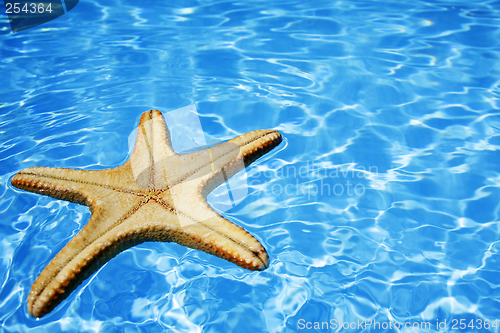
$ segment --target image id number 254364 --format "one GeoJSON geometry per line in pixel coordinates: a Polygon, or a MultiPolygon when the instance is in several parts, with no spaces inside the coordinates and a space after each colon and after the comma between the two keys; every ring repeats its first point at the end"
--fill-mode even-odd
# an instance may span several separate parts
{"type": "Polygon", "coordinates": [[[19,3],[6,3],[6,13],[9,14],[26,13],[26,14],[30,13],[35,14],[33,13],[38,13],[38,14],[46,12],[52,13],[51,3],[46,3],[48,4],[42,3],[24,3],[24,5],[19,3]],[[22,7],[20,6],[23,5],[22,7]]]}

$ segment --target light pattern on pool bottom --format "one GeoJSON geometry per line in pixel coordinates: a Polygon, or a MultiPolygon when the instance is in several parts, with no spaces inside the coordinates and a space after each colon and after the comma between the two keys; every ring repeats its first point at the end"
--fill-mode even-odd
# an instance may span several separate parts
{"type": "MultiPolygon", "coordinates": [[[[293,1],[236,3],[203,1],[156,5],[117,1],[109,4],[82,2],[70,12],[45,26],[12,35],[0,28],[1,73],[10,79],[0,87],[0,184],[0,244],[1,260],[0,321],[6,332],[68,331],[145,332],[237,332],[335,331],[339,328],[315,329],[313,323],[344,324],[372,321],[366,332],[396,332],[395,323],[426,325],[412,331],[438,332],[446,319],[447,330],[465,321],[464,332],[496,331],[500,314],[499,240],[500,158],[499,75],[498,2],[433,1],[385,2],[367,1],[322,3],[293,1]],[[248,196],[223,215],[247,230],[265,246],[270,256],[270,267],[262,272],[250,272],[215,257],[174,244],[146,243],[123,252],[101,268],[50,314],[37,321],[27,315],[26,302],[31,284],[53,257],[90,219],[88,208],[15,190],[9,180],[20,169],[37,166],[101,169],[119,166],[127,159],[127,141],[142,112],[155,108],[165,112],[195,103],[209,144],[257,129],[275,128],[286,138],[278,150],[247,169],[248,196]]],[[[0,24],[9,24],[2,15],[0,24]]],[[[341,331],[360,331],[350,327],[341,331]]]]}

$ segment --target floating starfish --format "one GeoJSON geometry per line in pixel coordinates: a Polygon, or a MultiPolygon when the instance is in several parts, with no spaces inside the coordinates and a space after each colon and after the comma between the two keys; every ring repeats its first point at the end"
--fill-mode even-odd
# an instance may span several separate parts
{"type": "Polygon", "coordinates": [[[88,223],[55,257],[45,268],[32,286],[28,301],[28,312],[35,317],[40,317],[49,312],[72,292],[77,286],[105,263],[123,250],[146,241],[156,241],[173,242],[218,256],[249,270],[262,270],[268,266],[268,253],[257,240],[242,228],[232,223],[215,212],[206,202],[207,195],[234,174],[277,146],[282,141],[279,132],[271,130],[259,130],[242,135],[215,147],[186,155],[180,155],[174,152],[171,145],[170,136],[162,115],[157,109],[143,113],[139,124],[137,137],[133,153],[125,164],[117,168],[93,171],[37,167],[21,170],[12,179],[12,185],[21,189],[89,206],[92,214],[88,223]]]}

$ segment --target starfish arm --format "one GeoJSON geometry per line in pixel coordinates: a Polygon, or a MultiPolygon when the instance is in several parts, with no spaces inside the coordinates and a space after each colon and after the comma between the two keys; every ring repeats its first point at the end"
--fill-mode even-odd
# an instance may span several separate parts
{"type": "Polygon", "coordinates": [[[257,130],[239,136],[227,142],[230,143],[235,144],[239,146],[246,166],[250,165],[253,162],[270,151],[282,142],[282,138],[281,134],[277,131],[273,130],[257,130]]]}
{"type": "Polygon", "coordinates": [[[244,268],[251,270],[261,270],[266,268],[268,264],[268,256],[266,250],[255,238],[242,228],[224,218],[215,212],[207,203],[202,194],[201,187],[208,175],[206,177],[179,184],[169,189],[170,206],[176,211],[178,219],[183,235],[187,233],[189,237],[176,240],[179,244],[204,251],[230,261],[244,268]]]}
{"type": "Polygon", "coordinates": [[[165,158],[165,157],[177,155],[172,148],[170,135],[163,116],[159,110],[151,110],[142,114],[138,129],[137,138],[132,155],[136,154],[141,158],[145,156],[157,159],[165,158]]]}
{"type": "Polygon", "coordinates": [[[38,317],[44,314],[39,311],[35,310],[34,304],[42,292],[47,290],[48,285],[68,264],[73,258],[77,257],[87,248],[103,235],[117,226],[134,214],[136,210],[140,207],[141,202],[139,197],[133,195],[115,192],[101,189],[99,195],[101,198],[91,205],[92,215],[89,221],[85,226],[51,261],[45,268],[34,283],[28,299],[28,309],[32,315],[38,317]],[[106,207],[114,207],[120,207],[120,209],[106,209],[106,207]]]}
{"type": "Polygon", "coordinates": [[[251,235],[247,231],[219,215],[215,217],[196,222],[183,227],[183,233],[185,236],[181,239],[176,239],[176,243],[192,248],[203,251],[229,261],[243,268],[251,270],[264,270],[268,265],[268,255],[264,247],[251,235]]]}
{"type": "Polygon", "coordinates": [[[171,143],[170,134],[166,126],[163,115],[157,110],[153,110],[144,113],[138,126],[136,143],[129,161],[134,176],[138,185],[147,188],[166,188],[165,178],[157,172],[158,166],[166,161],[172,161],[179,155],[174,152],[171,143]]]}
{"type": "Polygon", "coordinates": [[[207,194],[225,181],[260,157],[268,152],[278,145],[283,140],[279,132],[271,130],[260,130],[245,134],[234,139],[214,147],[190,154],[182,155],[164,159],[155,165],[157,179],[163,178],[162,184],[170,186],[176,184],[193,180],[204,176],[210,174],[214,175],[212,181],[214,181],[211,187],[207,187],[207,194]]]}
{"type": "Polygon", "coordinates": [[[94,214],[86,227],[66,245],[43,271],[32,286],[28,301],[28,312],[35,317],[40,317],[49,312],[62,301],[87,278],[108,261],[119,253],[131,247],[146,241],[171,241],[173,233],[179,229],[176,216],[172,212],[165,210],[158,211],[157,204],[150,203],[143,206],[131,207],[130,214],[123,216],[106,230],[99,233],[94,232],[95,227],[110,217],[105,214],[94,214]]]}
{"type": "Polygon", "coordinates": [[[204,177],[201,184],[202,190],[202,194],[204,198],[212,191],[237,173],[256,160],[270,151],[281,143],[282,137],[279,132],[272,130],[260,130],[247,133],[213,148],[212,156],[214,161],[213,166],[214,172],[208,177],[204,177]],[[227,151],[234,151],[235,146],[239,148],[236,153],[227,153],[227,151]]]}
{"type": "Polygon", "coordinates": [[[16,187],[28,191],[89,206],[94,198],[96,190],[103,189],[108,189],[126,193],[139,193],[145,189],[136,184],[129,162],[122,166],[114,169],[98,170],[92,171],[60,168],[40,167],[27,168],[20,171],[12,178],[11,184],[16,187]]]}
{"type": "Polygon", "coordinates": [[[85,172],[77,170],[58,168],[35,167],[21,170],[12,178],[11,183],[14,187],[27,191],[69,201],[88,206],[92,205],[92,199],[90,193],[86,192],[83,193],[79,190],[84,189],[86,184],[90,184],[88,180],[80,182],[78,180],[85,172]]]}

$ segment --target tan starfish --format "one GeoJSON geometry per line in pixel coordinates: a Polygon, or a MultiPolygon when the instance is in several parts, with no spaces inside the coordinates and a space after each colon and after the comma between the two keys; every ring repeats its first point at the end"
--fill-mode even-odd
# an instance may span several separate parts
{"type": "Polygon", "coordinates": [[[118,253],[137,244],[148,241],[176,242],[182,245],[201,250],[228,260],[246,269],[259,270],[266,268],[268,263],[268,255],[260,243],[242,228],[230,222],[215,212],[206,202],[207,195],[235,173],[275,147],[281,142],[281,134],[272,130],[261,130],[248,133],[209,149],[185,155],[178,155],[171,147],[170,136],[162,115],[158,110],[144,112],[138,127],[138,133],[133,153],[125,164],[117,168],[93,171],[38,167],[21,170],[12,179],[12,185],[21,189],[89,206],[92,215],[87,225],[58,253],[33,284],[28,300],[28,312],[35,317],[40,317],[49,312],[64,299],[85,279],[118,253]]]}

